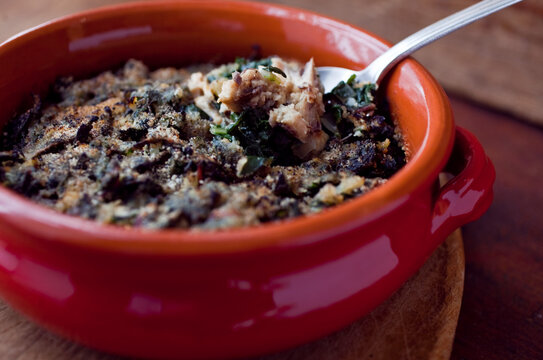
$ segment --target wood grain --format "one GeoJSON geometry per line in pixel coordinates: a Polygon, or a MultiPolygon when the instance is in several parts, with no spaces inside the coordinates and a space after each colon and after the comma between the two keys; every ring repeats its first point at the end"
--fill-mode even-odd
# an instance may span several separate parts
{"type": "MultiPolygon", "coordinates": [[[[414,359],[449,360],[462,297],[464,274],[464,254],[460,232],[456,231],[429,259],[419,272],[390,298],[367,316],[339,331],[324,338],[299,347],[253,360],[381,360],[402,360],[414,359]]],[[[68,360],[74,359],[117,360],[122,358],[107,354],[79,345],[50,333],[29,321],[0,300],[0,359],[39,360],[68,360]]]]}
{"type": "Polygon", "coordinates": [[[462,309],[452,359],[457,360],[543,360],[543,183],[543,129],[518,122],[508,116],[461,101],[453,99],[452,104],[457,123],[471,131],[478,137],[495,166],[497,174],[494,190],[494,201],[489,210],[481,219],[462,228],[466,250],[466,282],[462,309]]]}

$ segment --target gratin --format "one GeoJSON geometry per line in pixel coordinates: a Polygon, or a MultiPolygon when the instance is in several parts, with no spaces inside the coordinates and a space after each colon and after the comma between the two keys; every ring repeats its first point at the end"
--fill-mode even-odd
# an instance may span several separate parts
{"type": "Polygon", "coordinates": [[[62,212],[106,223],[153,228],[193,228],[210,229],[247,226],[314,213],[365,193],[384,182],[406,163],[402,135],[386,112],[376,106],[372,84],[341,83],[329,93],[324,95],[312,60],[304,64],[275,57],[256,60],[239,58],[234,62],[216,67],[208,64],[179,69],[167,68],[151,71],[141,62],[132,59],[116,72],[108,71],[86,80],[59,79],[46,99],[35,96],[33,105],[4,128],[0,144],[0,182],[37,202],[62,212]]]}

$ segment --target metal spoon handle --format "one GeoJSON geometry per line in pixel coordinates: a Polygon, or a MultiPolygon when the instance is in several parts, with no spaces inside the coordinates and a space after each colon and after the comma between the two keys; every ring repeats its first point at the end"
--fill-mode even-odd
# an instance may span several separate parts
{"type": "Polygon", "coordinates": [[[467,8],[455,13],[424,28],[406,38],[395,45],[376,59],[367,67],[357,75],[357,80],[363,82],[379,83],[383,75],[392,67],[400,61],[415,51],[440,38],[481,18],[523,0],[484,0],[467,8]]]}

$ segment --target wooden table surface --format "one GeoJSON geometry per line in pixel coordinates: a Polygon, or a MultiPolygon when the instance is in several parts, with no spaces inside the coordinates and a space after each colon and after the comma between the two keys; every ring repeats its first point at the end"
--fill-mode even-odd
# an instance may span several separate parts
{"type": "Polygon", "coordinates": [[[452,97],[452,104],[457,124],[473,132],[479,139],[496,167],[497,176],[494,188],[495,196],[493,204],[483,217],[463,228],[466,262],[465,284],[463,300],[453,351],[452,359],[461,360],[543,359],[543,158],[543,129],[529,125],[507,116],[452,97]]]}
{"type": "MultiPolygon", "coordinates": [[[[452,96],[451,100],[457,123],[474,133],[481,141],[496,168],[495,200],[488,212],[481,219],[463,227],[466,261],[466,272],[463,302],[451,359],[461,360],[543,359],[543,150],[543,128],[530,125],[506,115],[463,100],[458,96],[452,96]]],[[[0,11],[0,25],[12,25],[18,23],[6,12],[0,11]]],[[[0,6],[23,7],[32,4],[38,6],[36,2],[11,2],[0,6]]],[[[0,42],[11,35],[10,31],[0,32],[0,42]]],[[[59,1],[66,8],[77,2],[59,1]]],[[[94,6],[108,1],[90,1],[94,6]]],[[[36,23],[43,21],[37,12],[36,23]]]]}

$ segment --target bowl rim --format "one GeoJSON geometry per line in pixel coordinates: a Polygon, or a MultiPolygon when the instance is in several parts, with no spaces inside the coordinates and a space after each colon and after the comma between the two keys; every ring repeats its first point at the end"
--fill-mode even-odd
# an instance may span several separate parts
{"type": "MultiPolygon", "coordinates": [[[[77,247],[117,253],[131,253],[152,255],[210,255],[238,253],[275,248],[293,247],[318,242],[373,221],[391,211],[407,201],[413,193],[420,191],[432,183],[447,160],[452,149],[454,134],[454,122],[448,99],[444,91],[434,78],[415,60],[408,58],[401,63],[395,71],[408,66],[417,74],[417,78],[424,86],[425,93],[431,93],[438,102],[431,105],[431,113],[436,112],[435,117],[444,120],[427,127],[425,137],[419,151],[412,156],[409,162],[384,184],[361,196],[316,214],[240,228],[212,230],[165,229],[155,230],[106,224],[61,213],[34,202],[0,185],[0,219],[33,237],[77,247]]],[[[84,19],[88,21],[128,11],[135,12],[150,8],[176,9],[187,8],[210,9],[228,11],[244,11],[262,13],[270,9],[280,10],[271,15],[303,22],[308,22],[315,17],[336,23],[355,32],[362,33],[382,44],[385,50],[391,44],[372,33],[343,21],[308,10],[279,5],[256,2],[211,0],[206,1],[190,0],[178,1],[164,0],[152,2],[132,2],[101,7],[80,12],[48,21],[17,34],[0,44],[0,56],[11,47],[22,45],[28,40],[67,26],[84,19]]]]}

